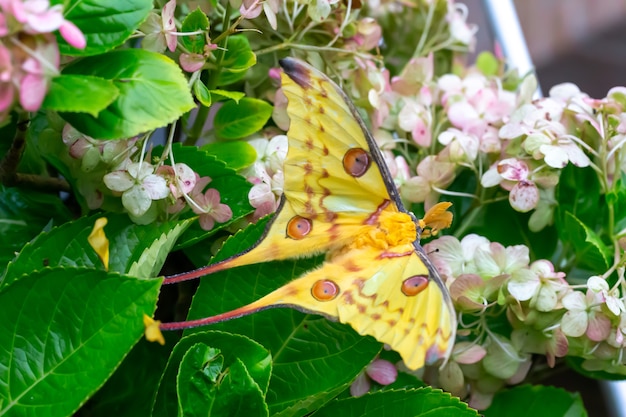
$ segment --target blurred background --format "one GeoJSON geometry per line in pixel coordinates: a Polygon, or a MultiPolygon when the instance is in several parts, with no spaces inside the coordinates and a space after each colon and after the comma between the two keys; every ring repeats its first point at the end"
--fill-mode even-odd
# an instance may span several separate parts
{"type": "MultiPolygon", "coordinates": [[[[564,82],[573,82],[593,98],[602,98],[612,86],[626,86],[626,0],[515,0],[514,3],[533,63],[536,67],[539,81],[545,95],[553,85],[564,82]]],[[[489,29],[481,0],[459,0],[469,6],[469,21],[479,25],[477,50],[488,48],[493,37],[489,29]]]]}
{"type": "MultiPolygon", "coordinates": [[[[604,98],[611,87],[626,86],[626,0],[514,0],[518,18],[543,94],[547,95],[552,86],[565,82],[572,82],[593,98],[604,98]]],[[[548,379],[533,382],[558,386],[581,394],[590,417],[626,417],[626,382],[612,383],[594,381],[584,377],[562,366],[548,379]]],[[[469,14],[467,21],[478,25],[476,52],[493,49],[494,32],[489,26],[483,2],[489,0],[457,0],[468,6],[469,14]]],[[[491,0],[497,2],[510,0],[491,0]]]]}

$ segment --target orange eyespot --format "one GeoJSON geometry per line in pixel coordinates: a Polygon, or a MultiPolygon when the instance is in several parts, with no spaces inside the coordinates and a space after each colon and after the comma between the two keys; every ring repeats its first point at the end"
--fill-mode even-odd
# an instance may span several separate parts
{"type": "Polygon", "coordinates": [[[313,284],[311,289],[311,293],[314,298],[319,301],[328,301],[333,300],[337,296],[339,292],[339,288],[336,283],[330,280],[319,280],[313,284]]]}
{"type": "Polygon", "coordinates": [[[366,173],[370,166],[371,162],[371,158],[367,151],[363,149],[359,148],[353,148],[348,150],[344,156],[343,161],[344,170],[350,175],[354,177],[360,177],[366,173]]]}
{"type": "Polygon", "coordinates": [[[298,240],[303,238],[309,234],[312,228],[312,223],[309,219],[299,216],[295,216],[288,221],[286,232],[288,237],[298,240]]]}
{"type": "Polygon", "coordinates": [[[428,284],[428,276],[424,275],[415,275],[404,280],[401,288],[402,292],[407,296],[414,296],[418,294],[424,290],[428,284]]]}

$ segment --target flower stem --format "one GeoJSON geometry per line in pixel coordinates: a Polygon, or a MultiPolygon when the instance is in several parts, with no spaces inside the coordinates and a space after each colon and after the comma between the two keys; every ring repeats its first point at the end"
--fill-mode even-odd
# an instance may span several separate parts
{"type": "Polygon", "coordinates": [[[23,186],[27,188],[50,192],[51,191],[70,191],[69,184],[63,179],[30,174],[18,173],[17,170],[26,145],[26,133],[30,122],[28,112],[20,111],[17,114],[16,133],[11,146],[0,163],[0,183],[7,186],[23,186]]]}

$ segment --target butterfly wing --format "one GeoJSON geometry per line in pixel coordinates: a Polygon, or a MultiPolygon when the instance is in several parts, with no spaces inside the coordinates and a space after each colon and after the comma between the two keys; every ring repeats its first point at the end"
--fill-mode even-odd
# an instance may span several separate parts
{"type": "Polygon", "coordinates": [[[318,268],[291,282],[253,303],[235,310],[190,324],[200,325],[224,320],[270,307],[287,306],[325,315],[351,325],[358,333],[370,335],[398,351],[409,368],[416,369],[439,358],[447,358],[451,349],[456,327],[453,307],[445,286],[418,243],[414,222],[405,212],[387,168],[374,141],[351,103],[341,89],[320,72],[299,61],[288,59],[280,62],[285,71],[282,88],[288,99],[288,112],[291,122],[288,133],[289,147],[284,167],[284,195],[280,208],[257,245],[247,252],[208,267],[184,275],[189,278],[236,266],[326,252],[327,260],[318,268]],[[381,218],[394,218],[403,216],[399,224],[411,230],[395,247],[387,238],[397,232],[395,225],[380,229],[381,218]]]}

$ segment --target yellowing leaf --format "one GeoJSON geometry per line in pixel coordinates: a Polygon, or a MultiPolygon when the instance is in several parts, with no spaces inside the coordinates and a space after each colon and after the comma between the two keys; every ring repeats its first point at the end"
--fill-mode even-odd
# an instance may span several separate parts
{"type": "Polygon", "coordinates": [[[94,227],[87,240],[91,246],[95,251],[101,260],[104,266],[105,270],[109,271],[108,270],[109,266],[109,241],[105,234],[104,229],[108,221],[108,219],[104,217],[97,219],[94,225],[94,227]]]}
{"type": "Polygon", "coordinates": [[[146,338],[149,342],[157,342],[162,345],[164,345],[165,341],[160,329],[161,322],[150,317],[144,313],[143,320],[145,329],[144,333],[146,338]]]}

